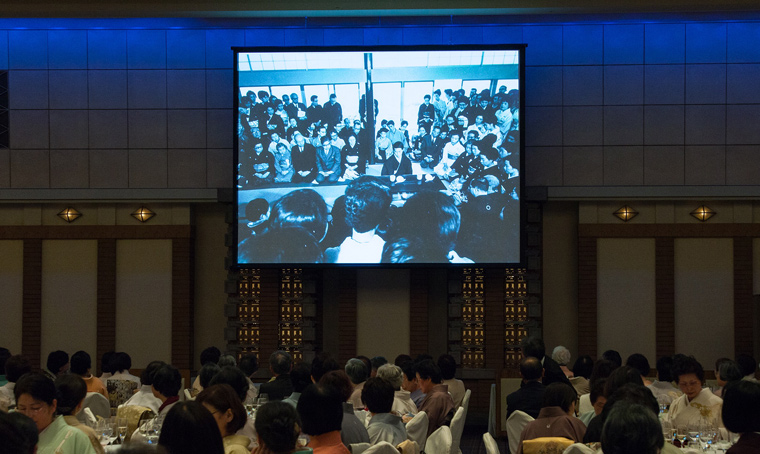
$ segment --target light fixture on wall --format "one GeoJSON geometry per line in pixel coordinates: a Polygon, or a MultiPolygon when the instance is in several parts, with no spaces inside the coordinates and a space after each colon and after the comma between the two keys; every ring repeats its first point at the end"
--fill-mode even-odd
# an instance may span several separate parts
{"type": "Polygon", "coordinates": [[[690,214],[697,219],[702,222],[706,221],[715,215],[717,213],[705,205],[701,205],[691,212],[690,214]]]}
{"type": "Polygon", "coordinates": [[[83,215],[72,207],[68,207],[58,213],[57,216],[69,223],[71,223],[83,215]]]}
{"type": "Polygon", "coordinates": [[[133,217],[141,222],[146,222],[156,214],[150,210],[143,206],[131,213],[133,217]]]}
{"type": "Polygon", "coordinates": [[[613,213],[617,217],[623,221],[626,222],[630,220],[639,214],[639,213],[629,206],[625,205],[613,213]]]}

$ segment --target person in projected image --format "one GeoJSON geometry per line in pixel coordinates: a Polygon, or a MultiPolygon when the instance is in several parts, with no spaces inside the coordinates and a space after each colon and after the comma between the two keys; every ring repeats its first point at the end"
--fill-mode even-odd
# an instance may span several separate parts
{"type": "Polygon", "coordinates": [[[303,135],[297,132],[294,136],[294,145],[291,149],[291,158],[294,172],[291,183],[303,183],[313,181],[317,175],[316,150],[311,144],[307,142],[303,135]]]}
{"type": "Polygon", "coordinates": [[[375,155],[377,162],[384,162],[392,153],[392,147],[393,143],[388,137],[389,130],[385,128],[381,128],[378,133],[375,143],[375,155]]]}
{"type": "Polygon", "coordinates": [[[288,112],[294,111],[295,112],[289,117],[298,119],[299,124],[306,123],[307,115],[307,108],[305,104],[299,101],[298,93],[291,93],[290,98],[291,102],[290,106],[293,106],[288,112]]]}
{"type": "Polygon", "coordinates": [[[446,102],[441,98],[441,94],[442,94],[440,89],[436,89],[433,93],[432,103],[434,107],[435,111],[434,121],[440,124],[444,122],[444,119],[447,113],[447,106],[446,102]]]}
{"type": "Polygon", "coordinates": [[[459,256],[456,249],[461,220],[461,215],[452,197],[441,192],[431,191],[421,191],[409,198],[402,207],[392,211],[391,220],[392,229],[387,236],[391,240],[386,242],[383,252],[382,262],[389,263],[474,263],[471,259],[459,256]]]}
{"type": "Polygon", "coordinates": [[[274,156],[270,153],[264,150],[264,144],[260,141],[256,140],[254,143],[254,152],[248,160],[249,169],[241,169],[241,175],[250,175],[248,178],[248,186],[253,187],[257,187],[274,182],[275,173],[274,156]]]}
{"type": "Polygon", "coordinates": [[[491,182],[492,176],[479,176],[470,183],[467,192],[467,202],[460,205],[459,209],[462,217],[460,233],[460,252],[476,261],[494,261],[494,258],[504,257],[507,251],[507,241],[490,241],[494,232],[503,232],[506,226],[502,218],[503,210],[507,202],[507,196],[494,189],[499,187],[498,182],[491,182]]]}
{"type": "Polygon", "coordinates": [[[377,178],[365,175],[349,183],[346,190],[344,202],[345,210],[345,222],[351,229],[351,234],[338,247],[328,248],[325,252],[326,261],[332,263],[380,263],[385,241],[377,232],[387,222],[387,212],[390,206],[391,200],[390,188],[377,178]]]}
{"type": "Polygon", "coordinates": [[[337,95],[333,92],[329,97],[329,101],[323,105],[323,122],[330,127],[334,127],[338,124],[342,122],[343,114],[341,105],[337,101],[337,95]]]}
{"type": "MultiPolygon", "coordinates": [[[[278,135],[283,136],[285,132],[284,124],[285,124],[280,115],[276,114],[273,106],[268,106],[266,112],[264,119],[264,123],[265,127],[262,134],[267,136],[271,136],[271,134],[276,132],[278,135]]],[[[263,124],[260,120],[259,125],[263,124]]]]}
{"type": "Polygon", "coordinates": [[[313,123],[317,126],[321,125],[323,121],[323,107],[319,104],[319,100],[317,95],[312,95],[310,99],[311,103],[306,110],[307,123],[313,123]]]}
{"type": "Polygon", "coordinates": [[[276,146],[276,150],[274,154],[274,161],[276,174],[274,179],[275,183],[286,183],[291,182],[294,172],[294,168],[292,163],[291,154],[289,147],[286,143],[279,142],[276,146]]]}
{"type": "Polygon", "coordinates": [[[317,151],[317,166],[318,172],[316,177],[313,182],[318,184],[329,183],[333,183],[337,182],[340,175],[340,171],[341,155],[340,151],[337,147],[333,146],[330,137],[326,136],[322,138],[322,146],[317,151]]]}
{"type": "Polygon", "coordinates": [[[419,106],[418,111],[418,119],[417,117],[418,122],[423,119],[425,111],[430,119],[435,118],[436,114],[436,110],[435,106],[431,102],[431,94],[425,94],[423,98],[423,103],[419,106]]]}
{"type": "Polygon", "coordinates": [[[464,151],[464,147],[460,142],[460,134],[456,131],[452,131],[450,135],[450,141],[443,148],[441,161],[435,166],[434,171],[441,179],[448,179],[451,171],[451,166],[464,151]]]}
{"type": "Polygon", "coordinates": [[[393,145],[397,142],[401,142],[404,146],[404,152],[408,151],[408,145],[404,131],[397,129],[393,120],[388,120],[387,125],[388,130],[387,137],[393,145]]]}
{"type": "Polygon", "coordinates": [[[363,154],[357,141],[356,136],[352,134],[353,135],[348,136],[346,145],[341,152],[342,158],[341,171],[342,169],[341,181],[348,181],[353,180],[366,173],[366,169],[367,159],[363,154]]]}
{"type": "Polygon", "coordinates": [[[382,176],[387,176],[398,177],[404,175],[412,175],[412,164],[408,156],[404,152],[404,144],[400,142],[393,143],[393,155],[386,160],[382,168],[381,173],[382,176]]]}

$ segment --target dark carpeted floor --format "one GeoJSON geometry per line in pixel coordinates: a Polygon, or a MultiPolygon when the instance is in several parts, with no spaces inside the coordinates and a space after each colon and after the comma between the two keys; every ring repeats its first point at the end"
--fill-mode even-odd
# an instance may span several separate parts
{"type": "MultiPolygon", "coordinates": [[[[486,452],[482,436],[487,430],[487,426],[483,425],[466,425],[463,431],[460,447],[462,454],[486,454],[486,452]]],[[[509,454],[509,448],[506,438],[495,438],[501,454],[509,454]]]]}

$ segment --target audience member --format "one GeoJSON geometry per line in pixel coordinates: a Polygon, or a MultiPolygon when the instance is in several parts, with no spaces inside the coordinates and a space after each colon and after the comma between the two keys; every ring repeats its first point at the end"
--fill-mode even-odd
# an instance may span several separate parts
{"type": "Polygon", "coordinates": [[[517,390],[507,396],[506,400],[507,406],[507,412],[506,416],[507,420],[513,412],[518,410],[524,412],[534,418],[537,418],[543,405],[545,387],[541,381],[544,371],[540,361],[534,357],[524,357],[520,363],[520,371],[522,378],[521,387],[517,390]]]}
{"type": "Polygon", "coordinates": [[[441,372],[442,380],[442,384],[447,385],[453,400],[456,408],[461,407],[466,391],[463,381],[455,378],[457,365],[455,360],[451,355],[445,354],[440,356],[437,361],[437,364],[441,372]]]}
{"type": "Polygon", "coordinates": [[[410,396],[410,392],[401,388],[404,380],[404,374],[400,367],[393,364],[384,364],[378,368],[376,376],[388,382],[394,390],[394,399],[392,407],[392,412],[397,415],[414,415],[418,412],[416,404],[412,400],[410,396]]]}
{"type": "Polygon", "coordinates": [[[158,411],[159,416],[165,414],[174,406],[178,403],[179,399],[178,394],[180,390],[182,377],[178,369],[171,365],[165,364],[157,369],[153,376],[152,388],[154,396],[161,401],[158,411]]]}
{"type": "MultiPolygon", "coordinates": [[[[92,428],[80,422],[76,415],[81,411],[86,396],[88,392],[85,380],[77,374],[67,374],[59,377],[55,380],[55,384],[57,405],[56,411],[64,420],[69,426],[74,427],[83,432],[88,438],[93,448],[97,453],[104,454],[104,449],[99,440],[98,436],[92,428]]],[[[72,356],[72,369],[74,366],[74,356],[72,356]]]]}
{"type": "Polygon", "coordinates": [[[444,425],[448,426],[453,418],[456,407],[446,385],[442,384],[442,379],[440,370],[436,364],[431,360],[423,360],[416,365],[416,377],[420,387],[426,396],[418,408],[421,411],[425,411],[428,416],[428,436],[437,429],[444,425]]]}
{"type": "Polygon", "coordinates": [[[341,397],[336,389],[326,386],[312,384],[305,389],[300,398],[297,407],[302,423],[302,431],[311,437],[307,446],[312,448],[314,454],[348,454],[349,450],[341,440],[341,425],[344,414],[342,406],[341,397]]]}
{"type": "MultiPolygon", "coordinates": [[[[212,363],[216,365],[219,360],[221,356],[221,351],[216,347],[213,346],[205,348],[201,353],[200,356],[200,361],[201,367],[208,363],[212,363]]],[[[196,394],[202,390],[199,380],[201,376],[197,376],[193,383],[193,389],[197,391],[196,394]]]]}
{"type": "Polygon", "coordinates": [[[31,365],[28,359],[21,355],[13,355],[5,362],[5,375],[8,382],[0,388],[0,406],[11,410],[16,404],[16,400],[14,394],[15,387],[20,377],[29,372],[31,372],[31,365]]]}
{"type": "Polygon", "coordinates": [[[111,362],[113,374],[108,380],[128,380],[136,383],[138,388],[140,387],[140,378],[130,373],[129,369],[132,367],[131,356],[125,352],[117,352],[114,356],[111,362]]]}
{"type": "Polygon", "coordinates": [[[741,369],[745,380],[757,381],[756,376],[756,372],[758,367],[755,358],[750,355],[746,354],[741,354],[737,356],[736,361],[741,369]]]}
{"type": "Polygon", "coordinates": [[[360,410],[365,408],[361,400],[361,391],[368,377],[368,369],[364,362],[357,358],[353,358],[348,360],[345,366],[345,371],[354,387],[353,392],[350,397],[349,402],[353,403],[354,409],[360,410]]]}
{"type": "Polygon", "coordinates": [[[369,376],[372,377],[376,377],[378,368],[385,364],[389,363],[388,362],[386,358],[382,356],[377,356],[372,358],[371,357],[370,363],[371,361],[371,367],[369,376]]]}
{"type": "Polygon", "coordinates": [[[279,401],[291,395],[293,391],[293,387],[290,376],[290,372],[292,368],[292,357],[288,352],[280,350],[272,353],[269,363],[270,371],[273,376],[272,380],[259,386],[259,394],[267,394],[270,401],[279,401]]]}
{"type": "Polygon", "coordinates": [[[563,346],[556,346],[552,352],[551,358],[558,364],[565,375],[569,379],[574,376],[573,372],[567,367],[570,362],[571,358],[571,354],[569,350],[563,346]]]}
{"type": "Polygon", "coordinates": [[[37,452],[38,432],[34,421],[25,415],[19,412],[7,413],[0,410],[0,440],[2,440],[0,447],[0,453],[5,454],[34,454],[37,452]]]}
{"type": "Polygon", "coordinates": [[[109,351],[104,353],[101,357],[101,362],[100,367],[101,371],[100,380],[105,383],[107,379],[111,377],[114,371],[111,364],[112,360],[117,353],[113,351],[109,351]]]}
{"type": "Polygon", "coordinates": [[[663,404],[670,405],[672,401],[678,398],[682,393],[673,383],[674,380],[672,374],[673,360],[673,356],[663,356],[657,360],[656,365],[657,375],[657,379],[648,387],[658,401],[663,404]]]}
{"type": "Polygon", "coordinates": [[[684,394],[672,402],[669,409],[668,418],[675,426],[688,425],[694,423],[699,423],[704,420],[717,426],[722,426],[721,413],[722,399],[714,395],[709,388],[703,388],[705,379],[703,367],[695,358],[681,355],[674,360],[673,375],[680,389],[684,394]]]}
{"type": "Polygon", "coordinates": [[[735,381],[742,380],[743,376],[740,368],[737,363],[731,360],[721,363],[719,370],[716,371],[716,379],[720,388],[713,392],[715,395],[722,398],[722,395],[726,386],[735,381]]]}
{"type": "Polygon", "coordinates": [[[287,397],[283,401],[290,404],[295,408],[297,405],[298,399],[305,388],[312,383],[311,378],[311,372],[309,367],[304,363],[302,362],[295,365],[290,372],[290,376],[293,388],[293,392],[287,397]]]}
{"type": "MultiPolygon", "coordinates": [[[[18,380],[14,389],[14,393],[17,404],[16,410],[32,419],[36,424],[39,434],[37,449],[37,454],[94,454],[95,452],[90,441],[85,433],[67,424],[63,417],[56,417],[57,402],[54,382],[48,377],[39,373],[32,372],[24,375],[18,380]]],[[[53,371],[57,370],[54,366],[53,371]]]]}
{"type": "Polygon", "coordinates": [[[10,352],[7,348],[0,347],[0,388],[8,382],[6,378],[5,372],[5,362],[12,356],[10,352]]]}
{"type": "Polygon", "coordinates": [[[730,383],[725,389],[722,410],[722,419],[727,430],[733,433],[740,434],[739,440],[725,454],[755,454],[760,452],[760,407],[760,384],[755,383],[748,380],[741,380],[730,383]]]}
{"type": "Polygon", "coordinates": [[[168,411],[161,428],[158,444],[164,448],[168,454],[224,454],[225,450],[220,432],[215,419],[210,412],[199,403],[192,401],[178,403],[168,411]]]}
{"type": "Polygon", "coordinates": [[[407,362],[412,361],[412,357],[410,355],[406,354],[399,354],[394,360],[394,364],[397,366],[401,367],[407,362]]]}
{"type": "Polygon", "coordinates": [[[258,387],[255,386],[251,379],[258,370],[258,357],[254,354],[247,354],[242,356],[238,365],[240,369],[246,376],[249,387],[244,401],[243,402],[244,405],[251,405],[255,404],[258,394],[258,387]]]}
{"type": "Polygon", "coordinates": [[[123,404],[126,406],[141,406],[149,408],[155,413],[158,414],[162,401],[154,395],[152,390],[153,380],[156,371],[167,364],[162,361],[151,361],[142,372],[140,377],[141,383],[141,388],[129,399],[123,404]]]}
{"type": "Polygon", "coordinates": [[[659,454],[664,443],[663,431],[657,416],[644,406],[625,402],[620,402],[610,413],[602,429],[601,444],[603,451],[610,454],[659,454]]]}
{"type": "Polygon", "coordinates": [[[606,385],[607,378],[602,378],[595,381],[593,386],[590,391],[590,402],[593,407],[593,410],[583,413],[579,412],[579,419],[588,427],[592,420],[601,413],[607,401],[604,392],[606,385]]]}
{"type": "Polygon", "coordinates": [[[295,408],[283,402],[270,402],[257,409],[255,427],[258,437],[258,447],[254,449],[253,454],[308,454],[312,452],[309,448],[298,448],[298,438],[301,431],[301,425],[298,413],[295,408]]]}
{"type": "Polygon", "coordinates": [[[544,372],[542,383],[546,386],[552,383],[559,382],[565,383],[571,385],[568,379],[558,364],[552,359],[545,355],[545,346],[543,340],[536,336],[527,336],[521,342],[521,349],[523,357],[534,357],[538,359],[543,366],[544,372]]]}
{"type": "Polygon", "coordinates": [[[70,365],[70,372],[77,375],[83,379],[87,386],[87,392],[96,392],[108,397],[108,393],[104,384],[100,379],[91,374],[91,357],[86,351],[78,351],[71,356],[70,365]]]}
{"type": "Polygon", "coordinates": [[[647,378],[651,371],[650,365],[646,357],[639,353],[634,353],[628,357],[626,361],[626,365],[632,367],[640,373],[644,386],[649,386],[653,383],[647,378]]]}
{"type": "Polygon", "coordinates": [[[594,363],[592,359],[589,355],[582,355],[577,358],[572,368],[573,377],[569,379],[579,396],[588,393],[590,388],[589,380],[594,367],[594,363]]]}
{"type": "Polygon", "coordinates": [[[606,350],[602,355],[602,359],[604,359],[613,362],[613,368],[617,368],[622,366],[622,358],[620,354],[615,350],[606,350]]]}
{"type": "Polygon", "coordinates": [[[523,454],[523,441],[544,437],[563,437],[578,442],[582,441],[587,427],[578,419],[574,417],[576,398],[576,392],[572,386],[566,383],[556,382],[546,386],[542,407],[538,416],[535,420],[528,423],[521,434],[518,449],[518,454],[523,454]]]}
{"type": "Polygon", "coordinates": [[[365,422],[358,419],[354,410],[354,405],[350,401],[353,390],[353,386],[348,376],[344,370],[334,370],[325,373],[321,378],[318,384],[322,387],[330,387],[336,391],[341,400],[343,415],[341,425],[341,439],[344,445],[348,447],[351,443],[369,443],[369,435],[368,435],[365,422]]]}
{"type": "Polygon", "coordinates": [[[59,350],[49,353],[46,364],[47,370],[43,372],[49,379],[54,380],[59,376],[68,372],[69,368],[69,355],[63,351],[59,350]]]}
{"type": "Polygon", "coordinates": [[[204,389],[196,398],[196,402],[200,404],[210,412],[214,419],[221,435],[225,454],[248,454],[251,441],[248,437],[236,434],[246,425],[248,418],[242,403],[234,389],[226,384],[217,384],[204,389]]]}
{"type": "Polygon", "coordinates": [[[410,398],[414,403],[418,409],[426,396],[420,387],[416,377],[415,361],[408,361],[401,366],[402,370],[404,374],[402,382],[402,389],[408,391],[410,394],[410,398]]]}
{"type": "Polygon", "coordinates": [[[395,447],[406,439],[406,432],[404,424],[398,415],[391,413],[394,399],[394,391],[392,386],[386,381],[377,377],[370,377],[363,388],[361,397],[371,415],[367,428],[371,444],[376,444],[382,441],[390,442],[395,447]]]}
{"type": "Polygon", "coordinates": [[[335,370],[342,370],[342,369],[336,360],[327,352],[319,352],[312,361],[311,368],[311,379],[313,383],[318,383],[325,373],[335,370]]]}
{"type": "Polygon", "coordinates": [[[222,355],[219,360],[217,364],[220,368],[229,367],[237,367],[237,362],[234,356],[230,355],[222,355]]]}

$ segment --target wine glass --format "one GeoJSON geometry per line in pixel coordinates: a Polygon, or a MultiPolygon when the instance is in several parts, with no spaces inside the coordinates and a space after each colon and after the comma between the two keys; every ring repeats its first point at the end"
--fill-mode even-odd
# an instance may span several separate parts
{"type": "Polygon", "coordinates": [[[690,423],[688,426],[689,443],[694,444],[698,446],[700,445],[700,425],[697,423],[690,423]]]}
{"type": "Polygon", "coordinates": [[[123,442],[127,433],[128,425],[127,419],[123,417],[119,417],[117,418],[116,419],[116,425],[118,433],[118,439],[122,441],[123,442]]]}
{"type": "Polygon", "coordinates": [[[267,403],[268,403],[268,394],[264,393],[263,393],[259,395],[258,400],[258,404],[259,408],[267,403]]]}
{"type": "Polygon", "coordinates": [[[676,445],[679,447],[684,447],[687,445],[688,433],[687,426],[685,425],[680,425],[676,427],[676,439],[680,442],[680,446],[676,445]]]}

